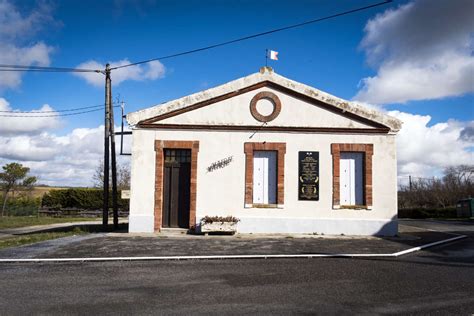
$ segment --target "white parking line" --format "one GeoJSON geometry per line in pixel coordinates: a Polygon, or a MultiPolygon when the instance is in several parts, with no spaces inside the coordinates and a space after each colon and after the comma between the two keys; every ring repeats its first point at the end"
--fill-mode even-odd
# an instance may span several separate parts
{"type": "Polygon", "coordinates": [[[28,262],[32,263],[47,262],[89,262],[122,261],[159,261],[182,260],[191,260],[242,259],[260,259],[283,258],[347,258],[370,257],[374,258],[391,257],[397,257],[438,245],[462,239],[468,237],[465,235],[458,235],[458,236],[431,243],[394,253],[384,254],[300,254],[290,254],[246,255],[221,255],[181,256],[157,256],[135,257],[109,257],[75,258],[45,258],[13,259],[0,259],[0,263],[13,263],[28,262]]]}
{"type": "Polygon", "coordinates": [[[431,247],[445,243],[447,243],[455,241],[460,239],[467,238],[467,235],[461,235],[450,233],[451,234],[456,235],[458,236],[439,241],[412,248],[392,254],[396,257],[404,255],[410,253],[414,252],[431,247]]]}

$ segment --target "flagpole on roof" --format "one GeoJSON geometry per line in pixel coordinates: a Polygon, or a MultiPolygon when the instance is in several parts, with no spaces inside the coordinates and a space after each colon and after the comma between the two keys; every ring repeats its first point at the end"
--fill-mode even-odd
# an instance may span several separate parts
{"type": "Polygon", "coordinates": [[[268,59],[268,49],[266,49],[265,56],[265,67],[267,67],[268,59]]]}

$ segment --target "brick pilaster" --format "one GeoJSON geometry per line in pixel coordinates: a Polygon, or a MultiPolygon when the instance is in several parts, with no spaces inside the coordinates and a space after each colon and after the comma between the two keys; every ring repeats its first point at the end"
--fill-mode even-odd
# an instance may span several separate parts
{"type": "Polygon", "coordinates": [[[192,228],[196,225],[196,209],[197,187],[197,163],[199,148],[199,141],[170,141],[156,140],[155,143],[156,161],[155,172],[155,195],[154,218],[155,216],[154,227],[155,231],[160,231],[162,224],[163,193],[163,178],[164,156],[164,149],[190,149],[191,152],[190,198],[190,206],[189,227],[192,228]]]}
{"type": "Polygon", "coordinates": [[[340,208],[340,152],[360,152],[364,153],[364,203],[367,208],[371,208],[373,203],[372,186],[372,166],[373,144],[361,144],[339,143],[331,144],[331,151],[333,163],[333,208],[340,208]]]}
{"type": "Polygon", "coordinates": [[[245,205],[253,205],[253,159],[254,151],[277,151],[277,205],[284,205],[284,171],[285,161],[286,147],[286,143],[253,143],[247,142],[249,143],[244,143],[244,151],[246,155],[245,185],[245,205]]]}

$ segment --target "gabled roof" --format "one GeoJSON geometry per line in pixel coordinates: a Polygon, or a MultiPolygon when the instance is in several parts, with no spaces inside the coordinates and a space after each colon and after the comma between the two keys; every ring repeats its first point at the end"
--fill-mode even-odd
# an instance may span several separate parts
{"type": "Polygon", "coordinates": [[[286,78],[277,74],[270,67],[262,67],[259,72],[227,83],[213,88],[148,108],[127,114],[127,118],[128,124],[134,126],[143,123],[152,123],[158,121],[160,118],[172,116],[174,112],[178,114],[198,104],[209,104],[214,100],[226,95],[232,95],[243,90],[245,91],[252,87],[257,87],[262,84],[268,85],[296,93],[302,96],[318,101],[334,108],[344,113],[364,119],[389,128],[391,132],[396,132],[400,130],[402,122],[395,118],[376,110],[367,108],[353,102],[342,99],[301,83],[286,78]]]}

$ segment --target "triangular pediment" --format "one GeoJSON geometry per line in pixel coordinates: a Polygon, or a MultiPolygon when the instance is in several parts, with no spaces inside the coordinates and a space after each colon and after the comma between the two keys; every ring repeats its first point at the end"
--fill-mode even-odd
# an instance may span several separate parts
{"type": "Polygon", "coordinates": [[[262,127],[269,130],[280,128],[290,130],[318,129],[323,130],[339,129],[350,130],[397,132],[401,126],[401,122],[395,118],[386,115],[382,113],[333,96],[321,91],[285,78],[267,69],[260,72],[205,91],[143,110],[128,114],[127,119],[130,125],[157,128],[167,126],[187,128],[197,127],[204,128],[217,128],[222,127],[239,129],[253,127],[262,127]],[[276,112],[277,103],[279,108],[276,112]]]}

